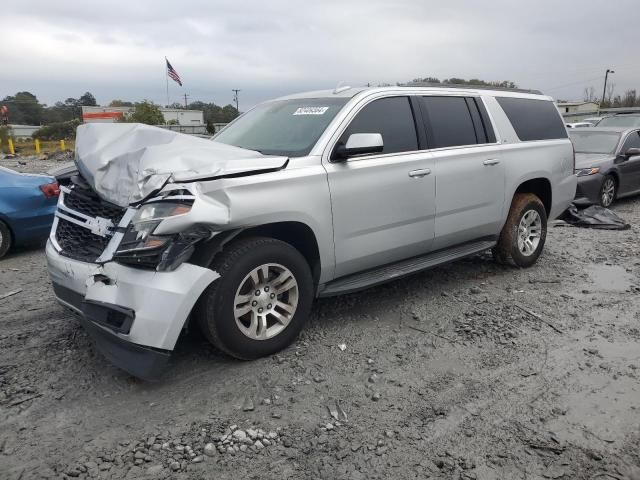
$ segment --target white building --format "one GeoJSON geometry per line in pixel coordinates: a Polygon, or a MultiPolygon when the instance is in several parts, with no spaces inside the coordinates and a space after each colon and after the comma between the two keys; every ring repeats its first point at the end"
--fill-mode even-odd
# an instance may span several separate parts
{"type": "Polygon", "coordinates": [[[25,125],[13,124],[9,124],[10,133],[13,138],[20,139],[24,139],[31,138],[34,132],[41,128],[41,126],[25,125]]]}
{"type": "Polygon", "coordinates": [[[577,102],[557,102],[557,107],[562,115],[573,114],[594,113],[598,112],[599,104],[594,102],[575,101],[577,102]]]}
{"type": "MultiPolygon", "coordinates": [[[[84,123],[112,123],[132,111],[134,107],[112,107],[90,106],[82,106],[82,119],[84,123]]],[[[160,107],[160,110],[165,120],[165,123],[183,126],[199,127],[204,125],[203,111],[197,110],[170,109],[160,107]]]]}

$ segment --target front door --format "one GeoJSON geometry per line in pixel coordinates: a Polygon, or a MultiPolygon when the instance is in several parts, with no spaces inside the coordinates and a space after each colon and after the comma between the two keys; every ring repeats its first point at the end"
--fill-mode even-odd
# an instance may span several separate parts
{"type": "Polygon", "coordinates": [[[327,171],[333,212],[336,265],[336,278],[428,252],[431,248],[434,236],[435,186],[432,155],[420,150],[411,102],[406,95],[373,100],[359,111],[339,139],[336,145],[344,144],[352,133],[381,133],[384,145],[382,153],[350,158],[346,161],[330,162],[325,165],[327,171]]]}
{"type": "MultiPolygon", "coordinates": [[[[618,167],[620,171],[620,178],[619,193],[623,194],[640,190],[640,156],[634,156],[618,164],[618,167]]],[[[620,154],[624,154],[629,148],[640,148],[640,131],[635,131],[630,133],[624,141],[623,145],[620,150],[620,154]]]]}

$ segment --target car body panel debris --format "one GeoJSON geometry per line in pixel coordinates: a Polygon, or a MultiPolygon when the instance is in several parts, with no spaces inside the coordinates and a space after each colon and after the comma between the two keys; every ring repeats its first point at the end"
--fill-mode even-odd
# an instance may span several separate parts
{"type": "Polygon", "coordinates": [[[573,204],[558,218],[568,224],[573,226],[597,229],[616,230],[626,230],[631,228],[630,224],[610,210],[598,205],[593,205],[581,210],[573,204]]]}

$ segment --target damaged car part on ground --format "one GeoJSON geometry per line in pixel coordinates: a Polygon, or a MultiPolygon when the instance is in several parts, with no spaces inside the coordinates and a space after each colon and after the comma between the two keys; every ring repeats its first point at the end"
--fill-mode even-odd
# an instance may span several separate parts
{"type": "Polygon", "coordinates": [[[536,262],[545,244],[547,220],[558,216],[575,196],[574,154],[561,118],[549,97],[533,93],[437,88],[397,87],[316,92],[294,95],[259,105],[236,120],[211,141],[142,125],[83,125],[77,130],[76,159],[79,174],[64,188],[46,252],[57,299],[81,314],[98,346],[114,364],[142,378],[156,378],[190,316],[214,345],[236,358],[250,359],[274,353],[292,342],[303,326],[314,298],[353,292],[492,248],[496,259],[524,268],[536,262]]]}
{"type": "Polygon", "coordinates": [[[562,222],[571,225],[588,228],[612,230],[627,230],[631,228],[630,224],[611,211],[603,207],[597,205],[593,205],[583,209],[578,208],[573,204],[557,218],[562,221],[556,225],[562,225],[562,222]]]}

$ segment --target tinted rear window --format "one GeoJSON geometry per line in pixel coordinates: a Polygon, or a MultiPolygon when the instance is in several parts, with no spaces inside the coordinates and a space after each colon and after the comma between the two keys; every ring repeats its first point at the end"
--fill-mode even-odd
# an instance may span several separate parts
{"type": "Polygon", "coordinates": [[[432,136],[431,148],[440,148],[456,146],[471,145],[479,143],[476,134],[471,114],[464,97],[444,97],[428,96],[422,98],[423,103],[426,107],[427,115],[426,121],[431,130],[432,136]]]}
{"type": "Polygon", "coordinates": [[[508,117],[519,139],[523,141],[542,140],[558,139],[567,138],[567,132],[562,120],[556,107],[552,102],[544,100],[506,97],[496,97],[496,99],[508,117]]]}

